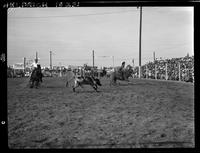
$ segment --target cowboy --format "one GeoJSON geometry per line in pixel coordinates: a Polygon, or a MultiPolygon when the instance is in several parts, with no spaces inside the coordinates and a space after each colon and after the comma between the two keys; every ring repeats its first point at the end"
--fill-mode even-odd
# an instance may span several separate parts
{"type": "Polygon", "coordinates": [[[32,74],[37,68],[37,63],[33,62],[31,65],[32,74]]]}
{"type": "Polygon", "coordinates": [[[37,64],[37,69],[40,75],[40,80],[42,83],[42,78],[43,76],[40,64],[37,64]]]}
{"type": "Polygon", "coordinates": [[[126,79],[124,71],[125,66],[125,62],[123,60],[121,67],[119,68],[119,72],[121,76],[122,81],[123,80],[127,80],[126,79]]]}

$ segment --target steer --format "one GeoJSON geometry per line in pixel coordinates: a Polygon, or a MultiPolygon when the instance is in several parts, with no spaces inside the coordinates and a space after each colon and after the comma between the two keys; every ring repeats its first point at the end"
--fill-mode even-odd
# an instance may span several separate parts
{"type": "Polygon", "coordinates": [[[74,81],[75,81],[73,88],[74,93],[75,92],[75,88],[80,87],[78,86],[82,87],[82,85],[91,85],[95,91],[97,91],[97,87],[100,86],[101,86],[100,80],[97,78],[92,77],[88,76],[84,77],[86,78],[82,77],[75,77],[74,81]]]}

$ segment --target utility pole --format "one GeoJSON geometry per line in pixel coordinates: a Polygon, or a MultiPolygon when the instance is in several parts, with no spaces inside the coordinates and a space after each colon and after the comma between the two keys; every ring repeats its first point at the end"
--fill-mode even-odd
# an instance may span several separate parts
{"type": "Polygon", "coordinates": [[[35,62],[37,65],[38,61],[38,53],[36,51],[36,57],[35,62]]]}
{"type": "Polygon", "coordinates": [[[148,77],[148,68],[146,64],[146,80],[148,77]]]}
{"type": "Polygon", "coordinates": [[[94,49],[92,52],[93,64],[93,68],[91,72],[93,77],[94,75],[94,49]]]}
{"type": "Polygon", "coordinates": [[[142,6],[140,6],[140,27],[139,40],[139,78],[141,78],[141,41],[142,27],[142,6]]]}
{"type": "Polygon", "coordinates": [[[25,74],[26,64],[26,57],[24,57],[24,72],[25,74]]]}
{"type": "Polygon", "coordinates": [[[50,70],[52,70],[52,51],[50,51],[50,70]]]}

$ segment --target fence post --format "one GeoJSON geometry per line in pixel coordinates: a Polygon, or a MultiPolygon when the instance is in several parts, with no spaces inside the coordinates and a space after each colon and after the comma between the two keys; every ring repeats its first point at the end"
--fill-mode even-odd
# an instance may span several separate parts
{"type": "Polygon", "coordinates": [[[148,78],[147,74],[148,75],[147,71],[148,73],[147,64],[146,67],[146,79],[148,78]]]}
{"type": "Polygon", "coordinates": [[[168,80],[168,76],[167,67],[167,62],[166,65],[166,78],[165,76],[166,80],[168,80]]]}
{"type": "Polygon", "coordinates": [[[60,77],[62,77],[62,70],[60,66],[60,77]]]}
{"type": "Polygon", "coordinates": [[[180,66],[180,62],[178,63],[179,71],[179,81],[181,81],[181,73],[180,66]]]}
{"type": "Polygon", "coordinates": [[[155,65],[155,78],[157,81],[157,76],[156,67],[156,63],[155,65]]]}

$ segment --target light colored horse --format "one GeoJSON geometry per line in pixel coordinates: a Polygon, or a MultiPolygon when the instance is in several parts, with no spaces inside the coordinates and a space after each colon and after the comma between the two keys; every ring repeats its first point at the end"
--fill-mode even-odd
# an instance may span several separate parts
{"type": "Polygon", "coordinates": [[[68,71],[66,74],[66,87],[74,87],[75,79],[75,75],[72,71],[68,71]]]}

